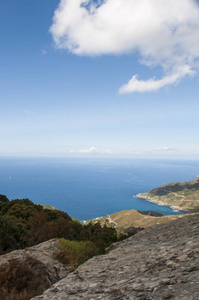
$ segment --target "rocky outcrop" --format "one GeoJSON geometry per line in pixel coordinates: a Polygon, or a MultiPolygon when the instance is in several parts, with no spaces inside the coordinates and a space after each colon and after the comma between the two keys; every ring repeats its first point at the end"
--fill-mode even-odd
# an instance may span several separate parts
{"type": "Polygon", "coordinates": [[[65,266],[57,261],[58,260],[53,259],[53,254],[58,248],[57,249],[59,241],[55,240],[49,240],[49,241],[41,243],[41,244],[21,250],[16,250],[4,255],[0,255],[0,266],[7,264],[12,260],[14,259],[22,261],[25,261],[28,257],[32,257],[42,264],[45,267],[46,271],[46,278],[45,278],[48,283],[48,287],[49,286],[66,276],[70,272],[67,270],[69,266],[65,266]]]}
{"type": "Polygon", "coordinates": [[[81,299],[127,299],[131,300],[164,299],[195,300],[199,298],[199,214],[194,215],[189,215],[171,222],[148,228],[140,232],[126,240],[112,245],[108,250],[106,255],[94,257],[82,265],[75,271],[55,284],[41,295],[32,299],[36,300],[81,299]]]}

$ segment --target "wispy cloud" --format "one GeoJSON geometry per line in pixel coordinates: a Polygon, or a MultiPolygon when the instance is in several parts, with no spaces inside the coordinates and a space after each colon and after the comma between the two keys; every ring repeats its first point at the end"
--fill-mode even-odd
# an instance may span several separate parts
{"type": "Polygon", "coordinates": [[[109,149],[104,149],[106,150],[102,149],[104,150],[94,147],[93,145],[92,147],[84,149],[81,149],[77,151],[72,150],[69,152],[74,153],[89,154],[96,154],[94,153],[103,154],[113,154],[113,151],[109,149]]]}
{"type": "Polygon", "coordinates": [[[98,152],[97,148],[95,147],[91,147],[87,149],[83,149],[79,150],[79,153],[94,153],[98,152]]]}
{"type": "Polygon", "coordinates": [[[177,153],[177,149],[175,148],[170,147],[166,146],[161,146],[163,147],[158,147],[154,149],[142,151],[137,150],[137,151],[132,152],[133,155],[149,155],[160,154],[164,155],[169,154],[173,154],[177,153]]]}
{"type": "Polygon", "coordinates": [[[173,153],[177,150],[174,148],[173,148],[165,146],[166,147],[158,147],[152,151],[155,153],[159,152],[160,154],[160,152],[163,153],[173,153]]]}
{"type": "Polygon", "coordinates": [[[176,70],[173,74],[168,75],[163,78],[159,80],[151,79],[145,81],[137,79],[138,75],[134,75],[130,81],[119,89],[120,94],[136,92],[145,92],[154,91],[158,90],[163,87],[172,84],[177,84],[181,79],[187,75],[193,76],[195,73],[188,65],[180,67],[177,72],[176,70]]]}
{"type": "Polygon", "coordinates": [[[79,0],[61,0],[59,6],[55,12],[52,25],[50,31],[57,47],[62,49],[66,49],[78,55],[88,55],[92,56],[96,55],[111,54],[139,53],[141,62],[147,66],[158,66],[162,67],[163,73],[163,79],[157,79],[139,80],[135,74],[130,81],[119,89],[119,93],[154,91],[171,84],[176,84],[184,77],[188,75],[193,76],[199,67],[198,59],[199,57],[199,8],[198,1],[193,0],[105,0],[92,1],[79,0]]]}

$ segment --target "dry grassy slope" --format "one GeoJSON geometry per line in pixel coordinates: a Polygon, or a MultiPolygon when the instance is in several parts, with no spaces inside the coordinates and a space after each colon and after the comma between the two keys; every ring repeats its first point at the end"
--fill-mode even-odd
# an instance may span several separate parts
{"type": "Polygon", "coordinates": [[[152,190],[147,193],[141,193],[135,196],[139,198],[143,198],[159,204],[168,205],[176,209],[183,210],[199,210],[199,178],[196,179],[189,182],[179,183],[170,183],[159,187],[152,190]]]}
{"type": "Polygon", "coordinates": [[[107,224],[114,227],[119,231],[123,231],[128,228],[130,227],[134,227],[139,228],[139,227],[146,228],[150,226],[161,224],[173,220],[183,217],[185,215],[172,215],[159,217],[155,217],[146,215],[144,215],[133,209],[129,210],[126,210],[119,212],[113,214],[105,217],[100,218],[96,220],[92,220],[91,222],[99,222],[102,224],[107,224]]]}
{"type": "Polygon", "coordinates": [[[44,204],[40,204],[43,208],[44,209],[53,210],[57,210],[57,208],[53,206],[44,204]]]}

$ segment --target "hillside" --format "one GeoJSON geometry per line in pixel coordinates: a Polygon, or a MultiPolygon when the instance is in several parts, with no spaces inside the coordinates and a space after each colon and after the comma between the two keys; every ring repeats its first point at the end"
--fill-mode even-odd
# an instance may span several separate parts
{"type": "Polygon", "coordinates": [[[10,201],[5,195],[0,195],[0,253],[1,257],[0,262],[0,299],[7,300],[28,300],[32,297],[41,293],[53,283],[67,274],[67,273],[93,256],[105,253],[105,249],[118,240],[116,229],[105,226],[101,227],[100,224],[90,224],[86,225],[71,218],[67,213],[58,210],[51,206],[42,205],[38,205],[27,199],[15,199],[10,201]]]}
{"type": "Polygon", "coordinates": [[[136,197],[145,199],[157,203],[161,205],[168,205],[178,210],[199,211],[199,178],[189,182],[179,183],[169,183],[154,189],[146,193],[141,193],[137,195],[136,196],[136,197]]]}
{"type": "MultiPolygon", "coordinates": [[[[164,236],[174,241],[175,230],[165,224],[159,225],[161,229],[157,230],[151,225],[163,223],[172,224],[171,220],[178,219],[175,226],[188,227],[179,229],[179,247],[185,245],[186,232],[190,231],[191,238],[193,228],[196,240],[198,234],[196,230],[199,214],[189,214],[188,218],[182,215],[174,216],[161,216],[153,212],[139,212],[135,210],[127,210],[93,221],[88,224],[83,224],[74,220],[64,212],[54,209],[48,209],[44,206],[34,204],[28,199],[21,199],[9,200],[5,195],[0,195],[0,248],[1,252],[0,273],[0,299],[9,300],[27,300],[42,293],[45,289],[51,287],[47,292],[47,299],[99,299],[98,290],[98,286],[91,282],[87,288],[83,287],[85,294],[82,294],[81,286],[70,290],[65,295],[61,293],[61,298],[56,298],[62,282],[58,281],[58,285],[52,286],[56,281],[61,279],[65,282],[69,273],[74,270],[80,265],[86,265],[85,261],[94,256],[94,260],[89,260],[88,264],[89,268],[85,271],[87,275],[99,267],[98,262],[101,258],[100,254],[104,254],[107,246],[111,254],[118,246],[118,251],[108,264],[109,265],[120,257],[116,271],[111,269],[108,275],[105,288],[99,288],[99,293],[103,294],[100,299],[133,299],[122,295],[119,288],[110,288],[124,281],[128,281],[128,262],[134,258],[124,256],[130,252],[129,242],[116,243],[109,247],[113,243],[126,237],[126,235],[117,234],[125,231],[131,235],[145,228],[142,232],[146,232],[147,240],[142,241],[143,235],[135,234],[140,238],[133,240],[137,245],[141,242],[137,259],[140,259],[139,266],[143,263],[150,264],[147,260],[151,251],[144,246],[156,245],[155,240],[161,241],[164,236]],[[118,282],[115,273],[120,274],[125,268],[124,278],[118,282]],[[96,291],[95,286],[97,286],[97,296],[91,297],[89,289],[93,286],[91,294],[96,291]],[[180,230],[182,229],[185,234],[181,242],[180,230]],[[110,298],[106,293],[109,288],[110,298]],[[145,250],[149,252],[141,254],[145,250]]],[[[192,257],[190,263],[194,264],[195,256],[193,247],[197,248],[192,240],[184,250],[176,248],[180,258],[186,257],[180,254],[191,246],[192,251],[188,259],[192,257]]],[[[143,299],[152,299],[145,297],[146,291],[138,287],[143,299]]],[[[106,272],[108,266],[104,265],[102,272],[107,277],[106,272]]],[[[152,253],[151,264],[153,268],[153,260],[157,253],[152,253]]],[[[103,264],[107,262],[106,254],[104,260],[99,262],[103,264]]],[[[160,261],[160,265],[168,258],[166,256],[160,261]]],[[[197,271],[196,267],[191,267],[193,272],[197,271]]],[[[134,271],[139,271],[138,265],[134,271]]],[[[196,280],[192,276],[189,280],[196,280]]],[[[129,287],[124,288],[125,293],[129,287]]],[[[136,291],[136,286],[131,292],[136,291]]],[[[139,272],[135,276],[141,276],[139,272]]],[[[93,279],[89,277],[88,282],[93,279]]],[[[79,276],[82,282],[83,277],[79,276]]],[[[152,278],[148,280],[156,281],[152,278]]]]}
{"type": "Polygon", "coordinates": [[[34,300],[61,299],[68,299],[72,300],[83,299],[102,299],[111,300],[116,299],[157,300],[161,299],[194,300],[199,298],[199,289],[198,285],[199,271],[199,214],[186,216],[170,222],[156,226],[150,227],[123,241],[112,245],[105,255],[94,257],[86,262],[60,281],[59,281],[41,295],[34,298],[34,300]]]}
{"type": "Polygon", "coordinates": [[[133,209],[129,209],[131,210],[126,210],[109,215],[105,217],[102,217],[98,219],[90,221],[94,224],[98,222],[103,225],[105,224],[109,226],[114,227],[119,232],[123,232],[127,230],[127,229],[131,227],[140,228],[146,228],[150,226],[156,225],[168,222],[172,220],[175,220],[184,216],[185,215],[171,215],[158,217],[154,216],[146,215],[133,209]]]}

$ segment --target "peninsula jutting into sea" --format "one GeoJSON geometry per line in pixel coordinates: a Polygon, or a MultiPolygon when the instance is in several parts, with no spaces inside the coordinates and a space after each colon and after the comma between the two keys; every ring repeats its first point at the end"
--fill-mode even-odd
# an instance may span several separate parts
{"type": "Polygon", "coordinates": [[[197,179],[188,182],[180,183],[169,183],[154,189],[146,193],[139,193],[136,197],[145,199],[151,201],[160,205],[168,205],[177,210],[185,210],[193,212],[199,211],[199,179],[197,175],[197,179]]]}

